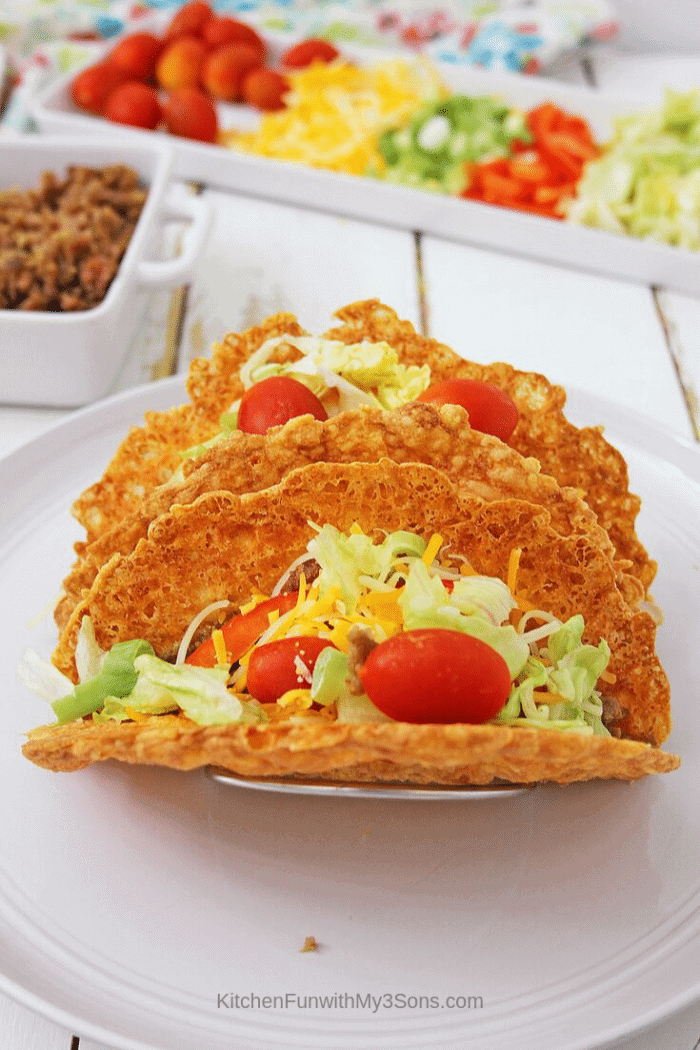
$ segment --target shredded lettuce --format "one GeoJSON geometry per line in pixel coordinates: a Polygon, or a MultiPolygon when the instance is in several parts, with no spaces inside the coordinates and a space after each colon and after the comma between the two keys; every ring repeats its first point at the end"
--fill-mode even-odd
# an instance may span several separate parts
{"type": "Polygon", "coordinates": [[[700,88],[686,93],[667,92],[661,108],[635,113],[615,120],[613,138],[606,144],[602,156],[586,165],[574,198],[564,204],[566,219],[612,232],[650,239],[694,250],[700,249],[700,88]]]}
{"type": "Polygon", "coordinates": [[[430,366],[403,365],[399,361],[397,351],[384,341],[348,344],[338,341],[309,336],[300,337],[280,336],[266,341],[241,370],[241,379],[246,389],[258,382],[273,375],[288,375],[304,383],[321,399],[332,389],[336,389],[338,402],[333,411],[340,411],[366,404],[387,409],[396,408],[415,400],[430,384],[430,366]],[[278,346],[282,343],[296,348],[302,356],[298,360],[281,364],[270,360],[278,346]]]}
{"type": "Polygon", "coordinates": [[[555,729],[573,729],[594,735],[610,735],[602,721],[603,707],[601,698],[596,689],[598,679],[608,665],[611,651],[604,639],[596,647],[581,643],[584,621],[582,616],[576,614],[549,636],[547,649],[541,651],[548,664],[533,655],[529,656],[516,680],[508,701],[494,721],[498,723],[530,725],[555,729]],[[551,703],[542,701],[542,692],[551,694],[551,703]],[[534,690],[541,692],[536,704],[534,690]]]}
{"type": "Polygon", "coordinates": [[[361,594],[367,589],[389,589],[386,581],[399,554],[406,553],[419,558],[425,550],[425,541],[413,534],[402,532],[391,533],[381,544],[375,544],[370,537],[361,532],[346,534],[326,523],[309,542],[308,550],[320,565],[319,584],[321,594],[325,594],[331,587],[339,587],[347,611],[353,610],[361,594]]]}
{"type": "Polygon", "coordinates": [[[21,685],[50,703],[59,700],[72,693],[74,686],[72,681],[58,670],[51,662],[43,658],[34,649],[27,649],[18,663],[16,670],[17,678],[21,685]]]}
{"type": "Polygon", "coordinates": [[[76,641],[75,660],[79,681],[83,682],[96,677],[99,673],[106,654],[97,643],[91,618],[85,615],[80,622],[76,641]]]}
{"type": "Polygon", "coordinates": [[[138,679],[133,690],[124,701],[125,705],[141,713],[159,713],[179,707],[193,721],[202,725],[235,723],[246,720],[259,721],[257,717],[249,717],[256,712],[245,705],[225,687],[229,677],[228,668],[203,668],[187,664],[173,665],[154,656],[139,656],[135,662],[138,679]]]}

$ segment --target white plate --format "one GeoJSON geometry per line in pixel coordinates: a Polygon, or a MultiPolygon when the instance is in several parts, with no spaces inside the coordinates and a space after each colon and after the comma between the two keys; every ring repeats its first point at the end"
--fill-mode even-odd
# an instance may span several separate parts
{"type": "Polygon", "coordinates": [[[140,422],[145,408],[163,408],[184,398],[180,379],[142,388],[78,413],[0,463],[0,567],[4,678],[0,767],[0,988],[73,1032],[125,1050],[280,1050],[292,1047],[321,1050],[504,1050],[584,1050],[636,1031],[700,996],[700,808],[696,805],[700,765],[700,587],[700,455],[694,447],[625,410],[580,393],[570,398],[570,414],[577,422],[604,423],[629,460],[633,485],[645,497],[640,533],[661,564],[654,593],[667,612],[658,647],[672,680],[675,728],[667,746],[684,758],[680,771],[634,784],[598,783],[540,790],[472,805],[272,795],[220,785],[204,774],[106,764],[73,774],[53,774],[34,767],[19,753],[23,732],[47,719],[46,706],[14,683],[13,666],[27,645],[48,653],[55,638],[50,618],[31,630],[24,625],[53,596],[69,563],[69,544],[81,531],[68,515],[70,499],[97,476],[128,424],[140,422]],[[265,1008],[263,996],[295,996],[286,1008],[265,1008]],[[327,1007],[302,1006],[308,996],[329,996],[327,1007]],[[318,952],[299,952],[309,935],[318,939],[318,952]],[[442,1005],[450,997],[463,997],[461,1009],[442,1005]]]}
{"type": "MultiPolygon", "coordinates": [[[[376,180],[304,167],[299,164],[241,154],[183,139],[176,140],[176,175],[227,189],[442,236],[463,243],[482,245],[648,284],[661,284],[696,295],[700,290],[700,253],[596,230],[507,209],[398,186],[376,180]]],[[[496,94],[527,109],[549,100],[587,119],[600,142],[609,137],[612,117],[649,107],[648,99],[623,98],[538,77],[489,72],[472,67],[436,63],[446,83],[455,91],[471,95],[496,94]]],[[[114,134],[111,122],[79,112],[70,98],[69,85],[75,71],[41,93],[31,111],[42,132],[114,134]]],[[[259,117],[246,106],[227,105],[220,108],[222,127],[251,127],[259,117]]],[[[375,61],[396,56],[396,52],[372,53],[344,46],[345,55],[355,61],[375,61]]],[[[161,133],[123,129],[140,140],[161,133]]]]}

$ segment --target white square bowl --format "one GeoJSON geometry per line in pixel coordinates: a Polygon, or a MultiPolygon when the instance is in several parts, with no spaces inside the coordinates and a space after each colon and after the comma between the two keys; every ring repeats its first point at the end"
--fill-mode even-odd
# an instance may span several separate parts
{"type": "Polygon", "coordinates": [[[0,310],[0,403],[69,407],[84,405],[105,395],[114,381],[142,321],[147,304],[146,288],[182,286],[188,280],[211,224],[211,208],[200,198],[168,195],[174,152],[159,140],[142,143],[100,140],[93,138],[55,138],[31,135],[3,142],[0,152],[0,189],[37,187],[43,171],[52,171],[61,179],[70,165],[97,167],[121,163],[135,170],[149,192],[122,261],[103,301],[92,309],[76,312],[0,310]],[[152,261],[159,249],[165,219],[189,219],[180,256],[167,261],[152,261]]]}

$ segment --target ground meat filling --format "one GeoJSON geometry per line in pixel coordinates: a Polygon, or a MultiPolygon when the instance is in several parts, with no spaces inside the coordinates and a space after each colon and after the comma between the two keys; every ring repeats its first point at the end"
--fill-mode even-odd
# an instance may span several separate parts
{"type": "Polygon", "coordinates": [[[626,709],[622,707],[615,697],[608,696],[602,696],[603,712],[601,718],[603,724],[613,736],[620,737],[621,733],[618,727],[618,723],[624,718],[627,713],[626,709]]]}
{"type": "Polygon", "coordinates": [[[348,675],[346,681],[349,692],[353,695],[364,695],[364,688],[359,677],[358,672],[371,652],[378,644],[368,629],[359,624],[353,624],[348,633],[348,675]]]}
{"type": "Polygon", "coordinates": [[[307,584],[308,585],[314,582],[320,573],[320,564],[314,559],[309,559],[294,569],[290,574],[281,590],[281,593],[286,593],[298,591],[302,575],[304,576],[307,584]]]}
{"type": "Polygon", "coordinates": [[[147,193],[134,170],[117,164],[99,168],[70,166],[63,180],[51,172],[44,172],[37,188],[24,190],[16,188],[0,191],[0,309],[57,312],[87,311],[102,302],[116,274],[146,200],[147,193]]]}

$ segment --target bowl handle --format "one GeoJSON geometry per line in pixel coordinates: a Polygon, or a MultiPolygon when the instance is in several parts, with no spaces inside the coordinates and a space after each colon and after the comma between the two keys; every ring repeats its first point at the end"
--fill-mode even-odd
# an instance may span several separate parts
{"type": "Polygon", "coordinates": [[[190,224],[183,232],[181,253],[173,259],[162,261],[140,261],[136,267],[136,276],[140,283],[147,287],[172,286],[183,283],[188,277],[211,229],[213,218],[213,210],[208,201],[198,196],[182,194],[180,187],[173,187],[163,203],[161,214],[162,220],[189,220],[190,224]]]}

